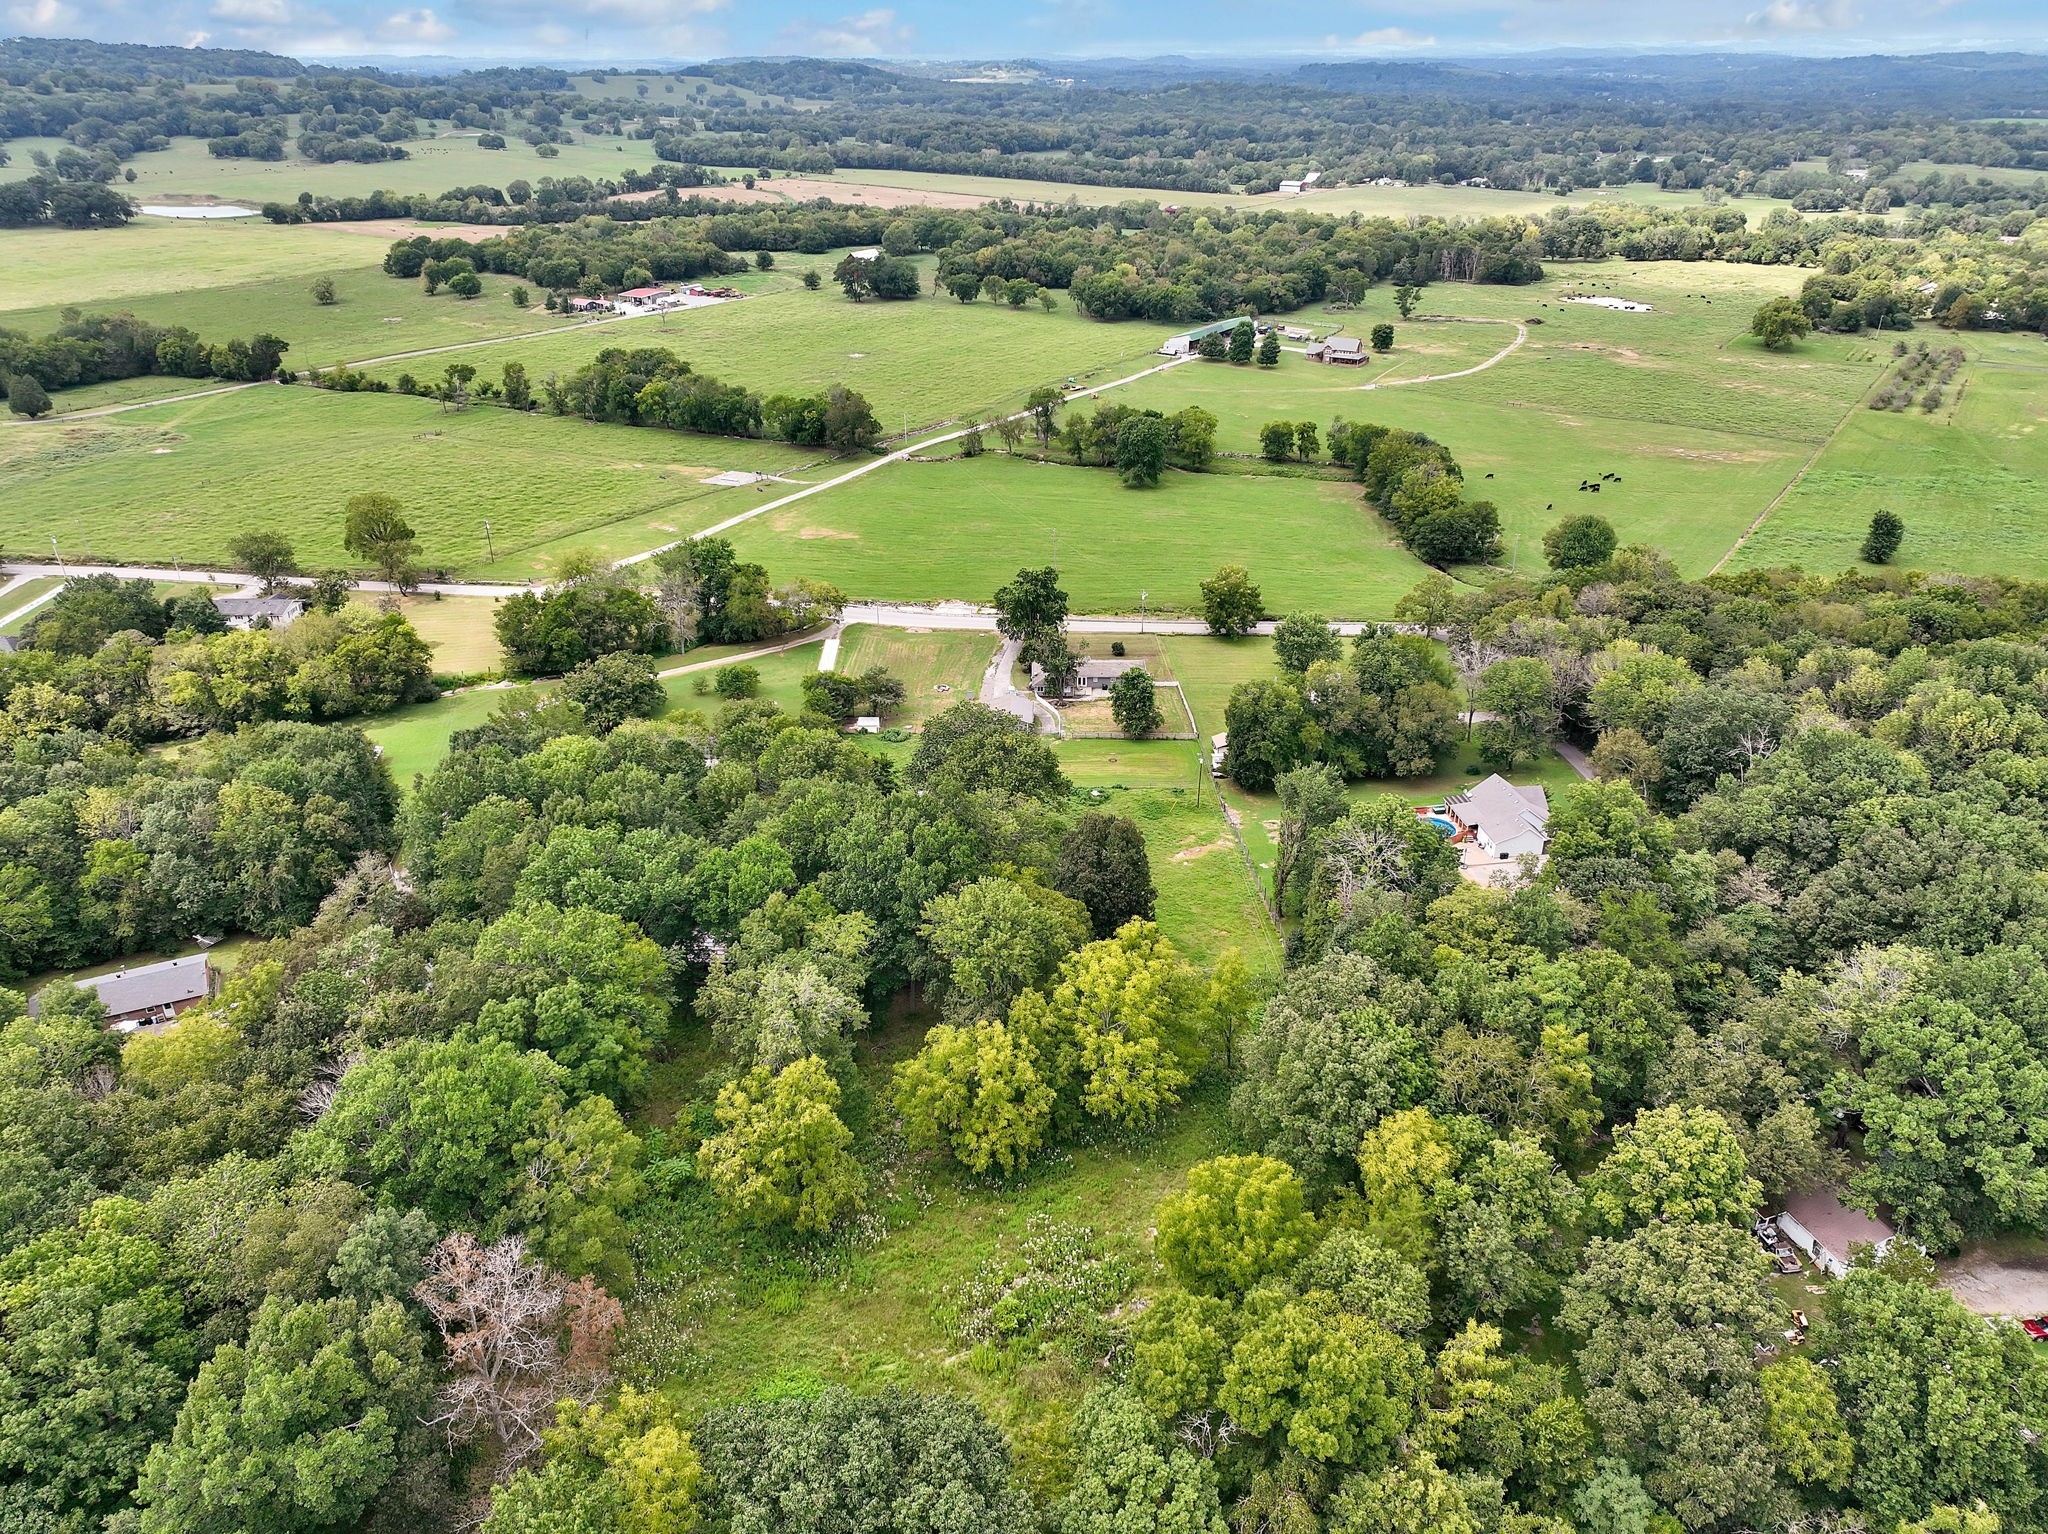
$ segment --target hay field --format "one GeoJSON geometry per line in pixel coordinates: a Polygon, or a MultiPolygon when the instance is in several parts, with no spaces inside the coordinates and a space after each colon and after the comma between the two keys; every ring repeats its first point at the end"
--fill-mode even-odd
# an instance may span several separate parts
{"type": "Polygon", "coordinates": [[[856,598],[884,600],[957,599],[984,601],[1021,566],[1056,563],[1076,612],[1138,612],[1142,590],[1152,613],[1199,610],[1199,583],[1224,563],[1245,563],[1261,583],[1267,604],[1278,611],[1313,605],[1343,616],[1390,616],[1394,602],[1428,572],[1363,508],[1357,488],[1343,483],[1258,476],[1170,474],[1156,490],[1128,490],[1108,470],[1075,468],[990,453],[980,458],[897,464],[743,524],[729,534],[744,556],[761,561],[779,575],[808,575],[834,581],[856,598]]]}
{"type": "Polygon", "coordinates": [[[1812,467],[1729,562],[1733,569],[1792,562],[1822,572],[1853,567],[1872,513],[1886,507],[1903,516],[1909,530],[1895,562],[1902,567],[2048,579],[2048,347],[2036,335],[1928,335],[1930,348],[1960,341],[1969,357],[1945,407],[1930,416],[1917,407],[1900,414],[1853,409],[1812,467]]]}
{"type": "Polygon", "coordinates": [[[56,532],[73,558],[87,543],[96,557],[138,562],[219,562],[231,537],[249,527],[275,527],[295,538],[301,562],[315,568],[354,563],[341,547],[342,505],[355,493],[380,490],[398,496],[419,536],[422,567],[524,579],[546,573],[553,556],[573,545],[616,556],[662,542],[785,490],[777,485],[720,490],[700,482],[720,469],[778,470],[801,462],[801,452],[782,445],[607,427],[485,408],[449,415],[430,402],[393,396],[330,394],[304,388],[262,386],[79,423],[44,423],[0,430],[0,547],[40,547],[56,532]]]}

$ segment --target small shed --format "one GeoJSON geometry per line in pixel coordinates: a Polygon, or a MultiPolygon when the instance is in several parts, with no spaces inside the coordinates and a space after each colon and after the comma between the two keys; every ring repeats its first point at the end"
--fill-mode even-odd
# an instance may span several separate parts
{"type": "Polygon", "coordinates": [[[853,733],[879,734],[883,728],[880,716],[857,716],[850,727],[853,733]]]}
{"type": "Polygon", "coordinates": [[[1831,1190],[1823,1190],[1790,1200],[1775,1218],[1779,1231],[1822,1270],[1834,1278],[1842,1278],[1853,1264],[1856,1248],[1869,1247],[1876,1256],[1883,1256],[1899,1238],[1896,1230],[1888,1224],[1847,1205],[1831,1190]]]}
{"type": "Polygon", "coordinates": [[[221,596],[213,598],[213,604],[232,629],[246,630],[261,626],[277,629],[287,628],[305,614],[307,604],[301,599],[277,596],[221,596]]]}
{"type": "Polygon", "coordinates": [[[868,247],[849,250],[849,256],[853,259],[865,262],[871,262],[881,259],[882,251],[875,247],[868,247]]]}
{"type": "MultiPolygon", "coordinates": [[[[205,953],[124,969],[108,975],[79,980],[75,984],[94,991],[107,1012],[107,1031],[126,1034],[145,1028],[170,1024],[180,1012],[217,994],[219,981],[205,953]]],[[[32,1014],[40,1009],[34,997],[28,1005],[32,1014]]]]}

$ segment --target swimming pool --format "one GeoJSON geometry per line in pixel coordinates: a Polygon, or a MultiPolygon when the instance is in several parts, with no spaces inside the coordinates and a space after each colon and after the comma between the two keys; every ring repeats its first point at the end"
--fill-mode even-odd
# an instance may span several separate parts
{"type": "Polygon", "coordinates": [[[1455,822],[1444,816],[1433,814],[1424,814],[1420,818],[1435,827],[1447,838],[1455,836],[1458,832],[1458,828],[1455,822]]]}

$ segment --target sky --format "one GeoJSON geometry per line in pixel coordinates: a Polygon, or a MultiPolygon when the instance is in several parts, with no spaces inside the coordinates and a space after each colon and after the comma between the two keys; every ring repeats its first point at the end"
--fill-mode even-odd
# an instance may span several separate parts
{"type": "Polygon", "coordinates": [[[6,32],[119,41],[257,48],[305,58],[374,55],[634,62],[758,55],[971,59],[1078,56],[1218,55],[1453,58],[1556,47],[1766,49],[1835,54],[2013,48],[2048,52],[2048,0],[1688,0],[1653,7],[1638,0],[1405,0],[1392,4],[1320,0],[1018,0],[994,12],[948,0],[899,0],[858,10],[859,0],[402,0],[0,0],[6,32]]]}

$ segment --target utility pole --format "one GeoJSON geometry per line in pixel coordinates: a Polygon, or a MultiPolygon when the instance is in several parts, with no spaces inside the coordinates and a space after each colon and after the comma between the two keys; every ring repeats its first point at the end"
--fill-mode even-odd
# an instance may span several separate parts
{"type": "Polygon", "coordinates": [[[491,527],[488,519],[483,519],[483,526],[486,534],[488,555],[490,562],[495,563],[495,555],[491,527]]]}
{"type": "Polygon", "coordinates": [[[1146,631],[1146,607],[1148,592],[1141,588],[1141,635],[1146,631]]]}
{"type": "Polygon", "coordinates": [[[51,535],[50,540],[53,551],[53,556],[58,564],[62,565],[61,551],[59,551],[57,539],[55,535],[51,535]]]}

